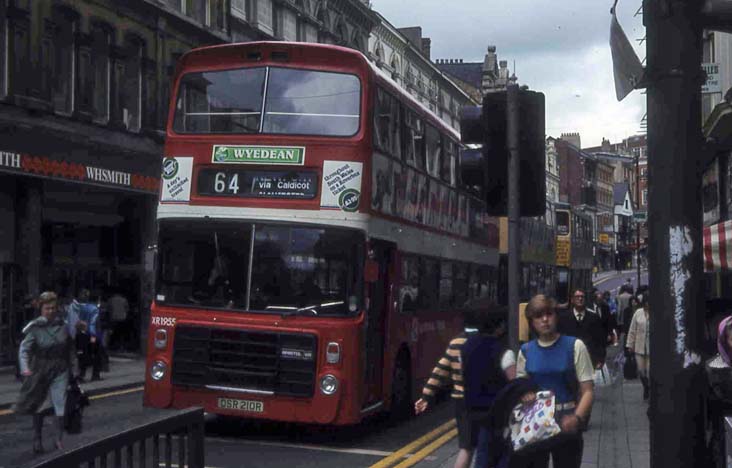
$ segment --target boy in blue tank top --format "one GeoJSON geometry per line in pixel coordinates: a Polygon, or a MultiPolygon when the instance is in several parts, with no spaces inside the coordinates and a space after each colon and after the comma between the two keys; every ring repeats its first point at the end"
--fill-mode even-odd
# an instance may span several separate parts
{"type": "Polygon", "coordinates": [[[518,377],[529,377],[543,390],[551,390],[555,395],[556,406],[555,418],[562,430],[555,443],[542,452],[514,453],[511,459],[510,467],[547,467],[551,455],[554,467],[569,468],[580,468],[582,460],[583,442],[581,433],[590,415],[594,397],[593,388],[593,366],[585,344],[577,338],[558,334],[556,304],[552,299],[542,295],[536,295],[528,304],[525,310],[526,319],[539,337],[522,346],[518,355],[516,371],[518,377]]]}

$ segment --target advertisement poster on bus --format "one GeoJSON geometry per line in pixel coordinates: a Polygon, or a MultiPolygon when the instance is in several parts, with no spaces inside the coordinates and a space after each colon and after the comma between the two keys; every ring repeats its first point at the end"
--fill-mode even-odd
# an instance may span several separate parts
{"type": "Polygon", "coordinates": [[[348,212],[353,212],[357,211],[359,205],[361,193],[362,169],[363,164],[360,162],[342,161],[324,161],[323,167],[321,201],[320,204],[321,208],[330,209],[335,209],[348,212]]]}
{"type": "Polygon", "coordinates": [[[193,157],[168,157],[163,160],[162,171],[162,185],[161,202],[186,202],[190,201],[191,184],[192,177],[193,157]]]}
{"type": "Polygon", "coordinates": [[[382,213],[391,215],[394,199],[394,192],[392,175],[394,163],[391,159],[379,154],[374,154],[372,174],[372,190],[371,205],[372,209],[382,213]]]}

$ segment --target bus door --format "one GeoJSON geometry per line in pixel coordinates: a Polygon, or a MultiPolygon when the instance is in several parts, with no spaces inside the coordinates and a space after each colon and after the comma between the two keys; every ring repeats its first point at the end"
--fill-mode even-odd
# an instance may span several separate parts
{"type": "Polygon", "coordinates": [[[364,402],[365,407],[382,399],[382,372],[384,368],[384,352],[386,328],[386,317],[388,316],[389,300],[392,282],[390,266],[393,260],[396,248],[394,244],[387,242],[371,239],[369,248],[374,253],[372,258],[378,271],[378,278],[373,282],[367,283],[369,300],[369,306],[366,312],[364,335],[365,377],[366,398],[364,402]]]}

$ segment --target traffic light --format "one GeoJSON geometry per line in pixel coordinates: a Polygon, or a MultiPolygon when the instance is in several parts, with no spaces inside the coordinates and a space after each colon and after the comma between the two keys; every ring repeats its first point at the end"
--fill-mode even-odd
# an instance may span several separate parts
{"type": "MultiPolygon", "coordinates": [[[[469,185],[480,187],[486,206],[486,212],[493,216],[507,216],[507,202],[508,198],[507,181],[508,150],[507,139],[507,96],[506,91],[485,94],[482,107],[470,106],[461,108],[461,141],[469,147],[461,153],[461,172],[462,180],[469,185]],[[482,145],[481,149],[475,148],[477,144],[482,145]]],[[[542,93],[522,89],[519,93],[519,102],[520,174],[519,183],[520,217],[544,216],[546,209],[545,198],[545,99],[542,93]]]]}

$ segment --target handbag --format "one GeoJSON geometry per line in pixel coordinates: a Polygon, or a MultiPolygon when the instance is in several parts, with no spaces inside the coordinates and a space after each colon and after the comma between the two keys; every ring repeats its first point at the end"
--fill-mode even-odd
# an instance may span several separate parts
{"type": "Polygon", "coordinates": [[[612,378],[610,374],[609,369],[605,363],[601,368],[596,370],[593,378],[595,387],[604,387],[608,386],[612,384],[612,378]]]}
{"type": "Polygon", "coordinates": [[[551,391],[541,391],[536,393],[536,399],[528,403],[520,403],[515,406],[510,417],[509,425],[511,444],[513,451],[523,450],[554,437],[560,433],[561,429],[554,418],[556,408],[555,397],[551,391]]]}
{"type": "Polygon", "coordinates": [[[68,385],[64,419],[64,427],[68,433],[77,434],[82,431],[83,410],[90,404],[89,399],[85,392],[81,389],[76,380],[72,380],[68,385]]]}
{"type": "Polygon", "coordinates": [[[627,353],[625,361],[623,368],[623,375],[626,380],[632,380],[638,378],[637,371],[637,364],[635,359],[635,355],[632,353],[627,353]]]}

